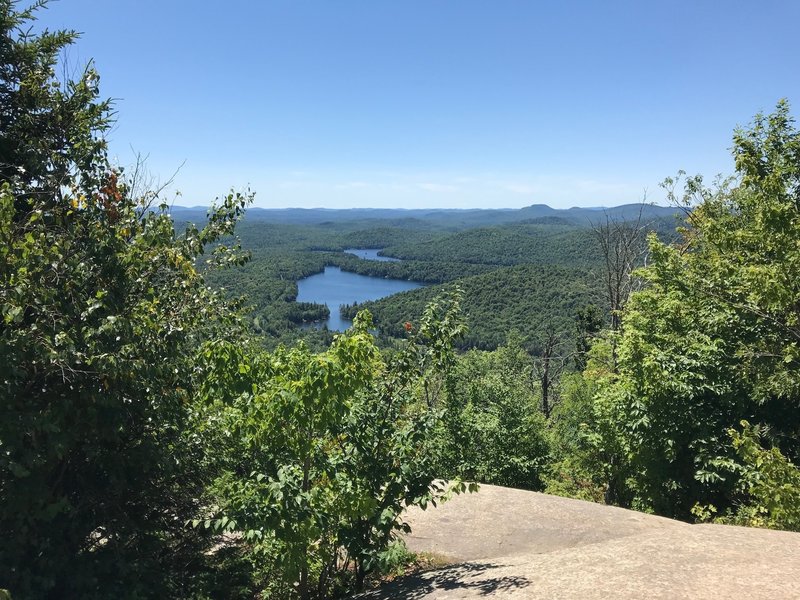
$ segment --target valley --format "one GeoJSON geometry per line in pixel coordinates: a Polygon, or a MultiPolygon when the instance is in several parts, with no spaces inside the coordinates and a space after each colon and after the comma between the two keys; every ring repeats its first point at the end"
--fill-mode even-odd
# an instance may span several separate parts
{"type": "MultiPolygon", "coordinates": [[[[604,266],[595,228],[606,219],[619,223],[642,222],[642,239],[650,229],[666,239],[673,235],[679,219],[675,208],[646,205],[631,205],[609,209],[576,209],[558,210],[541,205],[515,210],[375,210],[251,209],[237,230],[243,247],[252,253],[252,260],[242,267],[208,274],[212,282],[224,286],[233,296],[242,296],[253,309],[250,319],[268,348],[302,339],[318,348],[331,341],[331,331],[343,328],[364,307],[372,313],[383,344],[391,344],[391,339],[403,337],[404,323],[418,321],[425,305],[438,294],[457,287],[464,290],[468,330],[458,347],[494,349],[503,344],[512,330],[521,335],[525,347],[533,351],[545,331],[566,335],[573,331],[575,314],[590,305],[608,311],[601,284],[604,266]],[[333,286],[347,274],[371,277],[357,281],[370,290],[380,278],[386,284],[362,297],[354,291],[327,292],[319,285],[330,280],[333,286]],[[388,284],[400,280],[409,285],[388,284]]],[[[178,223],[199,217],[199,210],[178,208],[173,210],[178,223]]]]}

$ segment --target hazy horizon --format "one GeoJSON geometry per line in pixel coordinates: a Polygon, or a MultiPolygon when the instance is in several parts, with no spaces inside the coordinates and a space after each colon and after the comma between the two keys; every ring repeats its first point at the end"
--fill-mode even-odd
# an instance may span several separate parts
{"type": "MultiPolygon", "coordinates": [[[[546,203],[537,203],[520,207],[446,207],[428,206],[408,207],[386,206],[333,207],[319,206],[263,206],[253,205],[247,209],[273,210],[277,211],[298,210],[306,210],[311,211],[315,210],[336,211],[358,210],[365,211],[373,210],[380,211],[476,211],[485,210],[514,211],[541,206],[545,206],[554,210],[608,210],[642,203],[638,202],[601,206],[573,206],[562,208],[553,207],[546,203]]],[[[171,204],[172,208],[191,210],[207,209],[211,204],[188,205],[175,202],[171,204]]],[[[669,208],[668,204],[648,202],[644,204],[657,206],[663,208],[669,208]]]]}

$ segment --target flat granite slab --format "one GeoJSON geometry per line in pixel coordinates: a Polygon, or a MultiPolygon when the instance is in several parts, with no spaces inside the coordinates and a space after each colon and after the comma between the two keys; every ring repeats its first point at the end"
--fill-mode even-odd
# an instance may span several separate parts
{"type": "Polygon", "coordinates": [[[478,493],[458,496],[434,509],[410,511],[407,518],[413,532],[405,539],[411,550],[432,552],[449,557],[454,563],[446,568],[410,576],[359,596],[365,599],[423,600],[489,597],[523,599],[553,598],[582,599],[642,599],[800,599],[800,534],[720,525],[693,525],[628,510],[532,492],[482,485],[478,493]]]}

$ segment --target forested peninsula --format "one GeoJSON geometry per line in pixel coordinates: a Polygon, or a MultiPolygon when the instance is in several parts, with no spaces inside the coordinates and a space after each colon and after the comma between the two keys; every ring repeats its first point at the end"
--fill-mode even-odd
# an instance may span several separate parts
{"type": "Polygon", "coordinates": [[[250,208],[254,193],[231,191],[206,208],[179,208],[169,190],[148,188],[142,168],[124,168],[109,159],[107,139],[115,114],[91,63],[68,77],[58,58],[77,41],[75,32],[37,29],[39,2],[28,10],[6,0],[0,3],[0,492],[0,598],[212,598],[316,599],[342,597],[426,563],[403,544],[407,515],[489,483],[607,504],[686,521],[800,531],[800,135],[786,99],[733,133],[731,177],[712,183],[681,173],[664,181],[670,206],[636,204],[612,208],[556,210],[540,204],[516,210],[269,210],[250,208]],[[299,281],[333,266],[350,273],[419,282],[420,288],[372,301],[332,307],[297,300],[299,281]],[[346,332],[330,331],[321,324],[334,310],[353,320],[346,332]],[[344,250],[373,249],[397,261],[364,260],[344,250]]]}

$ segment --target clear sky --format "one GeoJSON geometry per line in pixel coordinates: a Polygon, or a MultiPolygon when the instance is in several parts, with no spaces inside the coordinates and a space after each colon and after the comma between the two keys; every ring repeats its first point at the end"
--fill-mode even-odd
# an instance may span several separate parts
{"type": "Polygon", "coordinates": [[[204,2],[196,0],[61,0],[40,13],[40,25],[74,28],[84,34],[68,58],[74,65],[93,58],[100,74],[103,94],[116,99],[117,123],[111,134],[111,152],[123,165],[132,162],[132,149],[149,157],[149,170],[164,181],[179,168],[173,188],[183,192],[178,204],[202,205],[231,188],[252,187],[261,207],[519,207],[542,202],[555,207],[612,205],[664,197],[657,183],[680,169],[709,176],[732,172],[731,137],[735,125],[747,125],[757,111],[770,111],[780,97],[792,100],[794,114],[800,114],[800,0],[593,1],[453,0],[285,0],[204,2]]]}

